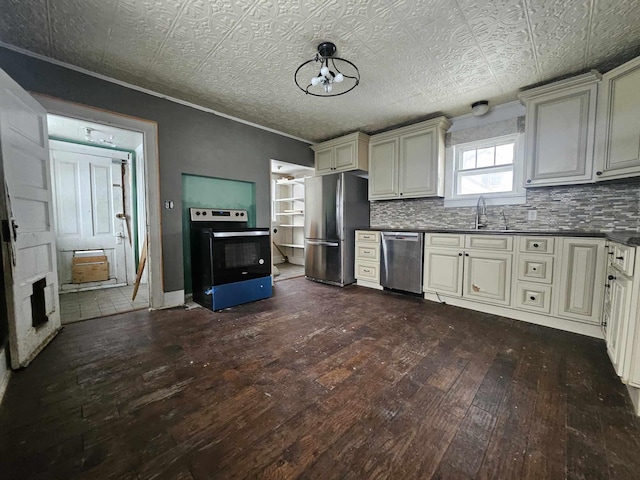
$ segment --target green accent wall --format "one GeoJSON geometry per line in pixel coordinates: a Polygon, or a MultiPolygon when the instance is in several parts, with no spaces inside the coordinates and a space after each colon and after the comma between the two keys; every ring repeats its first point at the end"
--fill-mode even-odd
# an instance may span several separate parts
{"type": "Polygon", "coordinates": [[[243,209],[248,211],[248,227],[256,227],[256,199],[255,186],[254,182],[249,182],[186,174],[182,174],[182,224],[184,271],[184,282],[185,294],[192,293],[190,241],[189,208],[195,207],[200,208],[243,209]]]}

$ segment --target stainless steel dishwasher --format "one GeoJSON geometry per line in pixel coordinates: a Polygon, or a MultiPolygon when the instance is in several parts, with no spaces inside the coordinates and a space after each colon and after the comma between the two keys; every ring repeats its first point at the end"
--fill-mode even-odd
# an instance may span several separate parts
{"type": "Polygon", "coordinates": [[[422,294],[422,279],[423,269],[422,262],[424,237],[423,233],[405,232],[382,232],[381,275],[380,282],[383,287],[415,293],[422,294]]]}

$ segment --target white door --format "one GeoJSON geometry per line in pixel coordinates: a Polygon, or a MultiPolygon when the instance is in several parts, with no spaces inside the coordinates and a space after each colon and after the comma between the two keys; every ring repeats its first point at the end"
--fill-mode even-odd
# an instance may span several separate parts
{"type": "Polygon", "coordinates": [[[0,69],[0,219],[2,223],[2,248],[3,270],[7,303],[11,360],[12,368],[25,367],[60,329],[60,315],[57,285],[55,237],[52,219],[52,205],[46,111],[4,72],[0,69]]]}
{"type": "Polygon", "coordinates": [[[126,230],[124,221],[116,217],[123,212],[121,161],[108,157],[51,149],[53,163],[56,219],[56,238],[58,253],[58,267],[60,286],[72,284],[72,260],[76,250],[103,250],[109,264],[109,280],[101,283],[127,284],[126,253],[126,230]]]}

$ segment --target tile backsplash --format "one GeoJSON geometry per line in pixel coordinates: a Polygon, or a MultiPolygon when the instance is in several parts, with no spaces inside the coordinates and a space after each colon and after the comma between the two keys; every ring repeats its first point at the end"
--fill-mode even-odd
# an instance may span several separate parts
{"type": "MultiPolygon", "coordinates": [[[[615,183],[536,188],[528,189],[526,203],[518,205],[487,206],[488,229],[501,229],[505,226],[500,212],[504,211],[510,229],[547,231],[564,230],[591,231],[640,231],[640,183],[633,183],[615,183]],[[537,217],[536,221],[527,221],[528,210],[536,210],[537,217]]],[[[476,211],[475,207],[444,207],[444,200],[440,198],[372,201],[370,221],[372,227],[381,228],[473,228],[476,211]]]]}

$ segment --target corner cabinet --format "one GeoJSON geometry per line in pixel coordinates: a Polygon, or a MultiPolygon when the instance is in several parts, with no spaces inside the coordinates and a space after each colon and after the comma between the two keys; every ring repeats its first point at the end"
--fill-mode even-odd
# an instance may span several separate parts
{"type": "Polygon", "coordinates": [[[352,134],[315,145],[311,147],[315,154],[315,174],[318,175],[336,173],[354,170],[368,171],[368,154],[369,136],[361,132],[357,132],[352,134]]]}
{"type": "Polygon", "coordinates": [[[431,120],[372,136],[369,145],[369,200],[379,200],[440,196],[444,196],[444,136],[451,124],[445,117],[439,117],[431,120]]]}
{"type": "Polygon", "coordinates": [[[594,181],[593,173],[597,91],[601,76],[596,70],[592,72],[522,92],[519,97],[526,108],[525,145],[525,187],[589,183],[594,181]]]}
{"type": "Polygon", "coordinates": [[[599,97],[598,108],[596,154],[597,161],[596,168],[597,179],[602,180],[640,176],[640,57],[631,61],[604,74],[599,97]]]}

